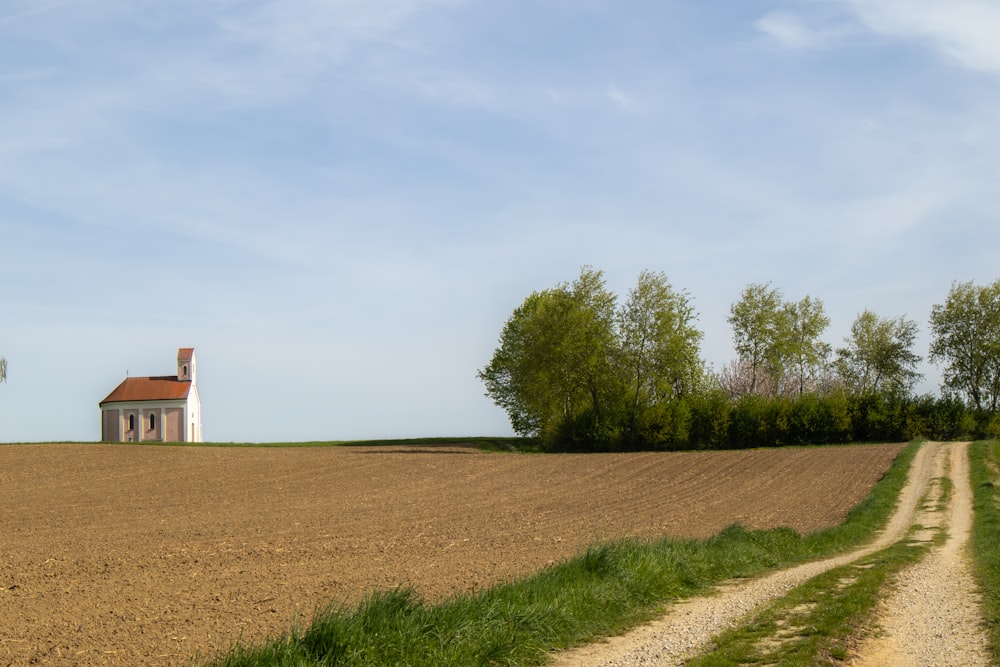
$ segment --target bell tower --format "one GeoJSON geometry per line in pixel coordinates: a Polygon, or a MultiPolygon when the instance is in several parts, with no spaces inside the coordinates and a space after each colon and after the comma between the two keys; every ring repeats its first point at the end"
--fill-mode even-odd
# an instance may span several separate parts
{"type": "Polygon", "coordinates": [[[177,377],[178,381],[190,382],[196,384],[196,362],[195,353],[193,348],[181,348],[178,350],[177,363],[177,377]]]}

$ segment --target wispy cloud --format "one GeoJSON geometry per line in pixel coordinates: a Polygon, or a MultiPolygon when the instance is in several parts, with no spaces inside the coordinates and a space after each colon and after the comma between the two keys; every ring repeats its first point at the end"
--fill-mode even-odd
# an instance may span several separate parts
{"type": "Polygon", "coordinates": [[[868,29],[880,34],[923,41],[965,68],[1000,74],[1000,5],[990,0],[950,0],[946,3],[935,0],[847,0],[849,5],[868,29]]]}
{"type": "Polygon", "coordinates": [[[762,17],[755,22],[756,27],[783,47],[794,49],[810,48],[825,44],[841,34],[841,31],[828,29],[819,29],[808,26],[801,18],[795,15],[783,12],[772,12],[762,17]]]}
{"type": "Polygon", "coordinates": [[[608,86],[607,95],[613,104],[622,111],[629,114],[634,113],[640,108],[637,100],[634,96],[624,93],[615,83],[608,86]]]}
{"type": "Polygon", "coordinates": [[[57,10],[75,3],[80,0],[64,0],[60,2],[53,2],[42,4],[32,2],[12,3],[13,7],[9,6],[5,8],[6,13],[0,16],[0,25],[10,24],[35,15],[57,10]]]}
{"type": "Polygon", "coordinates": [[[218,24],[227,31],[232,39],[264,49],[274,56],[329,64],[341,61],[353,49],[369,43],[389,44],[401,48],[415,46],[404,33],[403,29],[410,19],[424,11],[443,4],[454,4],[454,0],[271,0],[253,5],[246,11],[234,11],[220,18],[218,24]]]}
{"type": "Polygon", "coordinates": [[[14,71],[0,71],[0,82],[10,84],[41,81],[52,76],[54,70],[50,69],[37,68],[14,71]]]}

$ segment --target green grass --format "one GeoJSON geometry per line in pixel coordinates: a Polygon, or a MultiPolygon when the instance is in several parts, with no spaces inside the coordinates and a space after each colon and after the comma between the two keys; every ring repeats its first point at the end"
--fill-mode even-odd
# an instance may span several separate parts
{"type": "Polygon", "coordinates": [[[409,666],[534,665],[545,662],[551,650],[571,647],[621,632],[660,613],[668,602],[694,595],[723,580],[759,574],[765,570],[826,556],[871,538],[889,517],[919,443],[914,443],[904,449],[882,480],[841,525],[803,537],[789,528],[752,532],[735,525],[703,541],[666,539],[655,541],[623,540],[591,547],[574,560],[554,566],[524,580],[501,584],[475,595],[460,595],[433,605],[404,589],[371,593],[359,606],[334,606],[317,614],[309,628],[299,628],[262,647],[237,646],[213,664],[222,667],[336,665],[409,666]]]}
{"type": "Polygon", "coordinates": [[[975,516],[971,539],[973,558],[976,576],[983,596],[983,609],[990,640],[993,662],[1000,665],[1000,496],[997,492],[997,487],[1000,482],[1000,441],[974,442],[970,448],[970,476],[973,489],[975,516]]]}

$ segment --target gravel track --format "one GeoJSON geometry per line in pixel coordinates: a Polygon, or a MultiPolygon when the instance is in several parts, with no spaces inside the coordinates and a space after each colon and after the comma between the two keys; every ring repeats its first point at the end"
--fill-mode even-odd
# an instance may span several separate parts
{"type": "Polygon", "coordinates": [[[990,665],[988,641],[980,612],[980,600],[967,551],[973,516],[972,491],[969,479],[967,442],[948,447],[953,494],[943,519],[948,531],[947,541],[920,562],[902,572],[895,582],[891,593],[880,604],[877,633],[861,646],[858,657],[852,664],[858,667],[880,667],[888,664],[900,667],[935,666],[975,667],[990,665]]]}
{"type": "MultiPolygon", "coordinates": [[[[945,456],[950,452],[961,459],[967,451],[963,445],[946,446],[940,443],[927,443],[916,455],[900,498],[887,526],[871,544],[843,555],[782,570],[762,577],[721,586],[712,594],[674,604],[664,616],[625,635],[557,654],[550,664],[556,667],[620,667],[681,665],[706,647],[714,636],[737,625],[755,610],[787,593],[796,586],[830,569],[847,564],[903,539],[917,517],[920,503],[933,478],[943,473],[945,456]]],[[[879,666],[897,663],[880,661],[879,666]]],[[[971,503],[965,513],[971,514],[971,503]]]]}

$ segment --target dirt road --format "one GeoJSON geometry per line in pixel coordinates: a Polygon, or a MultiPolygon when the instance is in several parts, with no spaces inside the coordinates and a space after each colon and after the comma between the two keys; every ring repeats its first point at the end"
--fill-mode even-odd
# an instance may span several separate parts
{"type": "MultiPolygon", "coordinates": [[[[947,533],[947,541],[941,546],[933,549],[925,559],[903,572],[880,607],[877,633],[861,647],[858,658],[852,663],[857,667],[880,667],[886,665],[901,667],[976,667],[989,665],[988,642],[980,612],[980,600],[967,551],[973,516],[972,491],[969,481],[967,442],[945,446],[939,459],[948,461],[946,472],[953,484],[952,498],[946,509],[936,512],[947,533]]],[[[926,523],[933,525],[935,517],[929,517],[926,523]]]]}
{"type": "Polygon", "coordinates": [[[529,574],[552,562],[573,557],[587,544],[624,535],[705,537],[738,520],[751,529],[787,525],[806,532],[836,523],[864,496],[902,448],[898,445],[721,452],[542,456],[486,453],[463,447],[270,449],[109,445],[0,445],[0,665],[189,665],[192,655],[212,654],[237,641],[257,642],[308,621],[317,605],[358,599],[367,590],[409,585],[431,600],[529,574]]]}
{"type": "Polygon", "coordinates": [[[908,480],[889,524],[872,544],[837,557],[784,570],[762,578],[721,587],[716,594],[675,604],[665,616],[622,637],[560,654],[551,664],[557,667],[630,667],[639,665],[678,666],[707,647],[714,636],[746,619],[750,614],[814,576],[863,557],[905,538],[913,525],[932,526],[935,513],[922,511],[921,502],[935,478],[950,474],[956,490],[946,518],[949,529],[949,541],[902,578],[899,591],[886,601],[884,618],[885,636],[864,647],[857,663],[859,667],[927,665],[987,665],[985,639],[979,618],[969,564],[964,552],[972,517],[971,494],[968,480],[967,443],[948,444],[928,443],[915,456],[908,480]]]}

